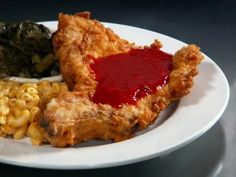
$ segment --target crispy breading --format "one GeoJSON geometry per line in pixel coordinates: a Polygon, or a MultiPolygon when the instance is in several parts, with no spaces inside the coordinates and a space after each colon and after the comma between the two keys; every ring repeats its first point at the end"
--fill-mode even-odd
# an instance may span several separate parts
{"type": "Polygon", "coordinates": [[[90,16],[88,12],[84,12],[82,13],[78,13],[73,16],[61,14],[59,16],[59,21],[58,30],[53,39],[53,45],[60,62],[60,66],[61,72],[68,85],[71,90],[81,91],[82,94],[87,94],[92,95],[94,91],[97,84],[94,78],[95,77],[91,77],[91,73],[88,67],[90,61],[87,56],[92,56],[96,58],[113,54],[125,52],[129,51],[134,45],[125,40],[121,39],[110,29],[105,27],[98,21],[89,19],[90,16]]]}
{"type": "MultiPolygon", "coordinates": [[[[77,14],[72,16],[60,14],[58,30],[54,36],[53,43],[55,47],[55,51],[60,61],[61,71],[64,78],[72,91],[62,93],[55,98],[51,100],[47,106],[40,124],[46,129],[45,136],[53,146],[62,147],[69,146],[93,139],[99,139],[119,141],[132,137],[136,130],[141,130],[153,123],[158,116],[161,110],[165,109],[167,105],[173,101],[177,100],[188,93],[193,84],[193,78],[197,73],[197,65],[202,61],[203,57],[198,47],[194,45],[190,45],[179,50],[173,57],[173,69],[169,76],[168,82],[161,88],[156,91],[156,93],[148,95],[137,101],[136,105],[123,104],[119,109],[113,107],[107,104],[96,104],[90,100],[96,89],[97,83],[94,75],[89,66],[90,62],[87,56],[99,57],[119,53],[127,52],[132,48],[137,47],[125,40],[121,39],[110,29],[105,27],[97,21],[89,19],[90,15],[86,12],[77,14]]],[[[156,41],[150,46],[161,48],[160,42],[156,41]]]]}

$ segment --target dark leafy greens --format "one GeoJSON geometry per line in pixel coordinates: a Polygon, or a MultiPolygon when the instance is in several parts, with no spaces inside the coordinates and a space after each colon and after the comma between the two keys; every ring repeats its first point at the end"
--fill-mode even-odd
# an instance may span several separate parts
{"type": "Polygon", "coordinates": [[[54,54],[52,45],[51,40],[52,34],[48,28],[42,25],[38,24],[28,21],[17,23],[6,23],[0,21],[0,77],[10,76],[33,77],[39,78],[40,77],[45,77],[59,74],[58,63],[54,54]]]}

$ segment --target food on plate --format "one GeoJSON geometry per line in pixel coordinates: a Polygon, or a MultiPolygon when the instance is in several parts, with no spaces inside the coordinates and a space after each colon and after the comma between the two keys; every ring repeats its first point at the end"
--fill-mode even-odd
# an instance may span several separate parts
{"type": "Polygon", "coordinates": [[[48,28],[40,24],[37,24],[33,22],[27,21],[22,22],[18,23],[6,23],[0,21],[0,78],[8,76],[17,76],[31,78],[37,78],[46,77],[54,75],[58,75],[59,71],[58,62],[54,54],[53,49],[51,42],[51,38],[52,34],[48,28]]]}
{"type": "Polygon", "coordinates": [[[43,136],[43,131],[38,124],[38,120],[42,112],[41,110],[43,105],[47,102],[54,96],[60,92],[67,91],[67,87],[65,83],[43,81],[38,83],[25,83],[21,84],[16,82],[10,81],[0,81],[0,137],[12,136],[15,139],[21,139],[26,135],[30,137],[32,141],[32,144],[38,145],[46,141],[43,136]]]}
{"type": "Polygon", "coordinates": [[[47,140],[54,146],[61,147],[69,146],[93,139],[101,139],[119,141],[132,137],[137,130],[142,130],[153,123],[163,109],[173,101],[177,100],[189,93],[193,83],[193,76],[197,75],[197,66],[203,58],[199,48],[194,45],[189,45],[176,52],[173,56],[160,50],[162,44],[157,40],[149,46],[141,47],[122,39],[110,29],[103,26],[99,21],[90,19],[90,12],[84,12],[74,15],[70,15],[60,14],[59,19],[58,29],[53,38],[53,44],[56,55],[59,60],[61,72],[70,90],[65,92],[60,93],[46,104],[40,122],[41,127],[45,130],[44,135],[47,140]],[[162,63],[158,70],[161,73],[156,73],[155,69],[158,65],[154,58],[162,63]],[[138,58],[139,67],[136,66],[134,56],[138,58]],[[154,74],[158,74],[157,78],[153,80],[154,74]],[[122,77],[119,77],[119,71],[122,77]]]}

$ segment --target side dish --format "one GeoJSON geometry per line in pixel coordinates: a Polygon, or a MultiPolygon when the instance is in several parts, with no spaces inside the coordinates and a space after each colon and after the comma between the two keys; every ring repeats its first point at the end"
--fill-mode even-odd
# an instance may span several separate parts
{"type": "Polygon", "coordinates": [[[20,139],[26,136],[30,137],[32,141],[32,144],[37,145],[47,142],[43,135],[43,131],[38,124],[39,118],[42,113],[42,106],[49,101],[52,97],[56,95],[60,92],[67,91],[67,87],[65,83],[43,81],[38,83],[27,83],[21,84],[16,82],[8,81],[0,81],[0,137],[7,137],[11,136],[15,139],[20,139]]]}
{"type": "Polygon", "coordinates": [[[53,49],[51,42],[51,38],[52,34],[48,28],[40,24],[37,24],[33,22],[27,21],[22,22],[18,23],[6,23],[0,21],[0,78],[8,76],[17,76],[31,78],[36,78],[52,76],[59,74],[59,68],[58,63],[54,54],[53,49]]]}

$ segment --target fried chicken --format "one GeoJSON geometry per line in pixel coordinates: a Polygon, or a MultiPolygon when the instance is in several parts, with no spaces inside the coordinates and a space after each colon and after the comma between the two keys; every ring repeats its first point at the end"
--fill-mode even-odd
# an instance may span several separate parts
{"type": "Polygon", "coordinates": [[[90,20],[90,12],[83,12],[77,14],[73,16],[60,14],[59,17],[59,23],[57,32],[53,38],[53,42],[54,48],[59,59],[61,72],[70,89],[78,91],[84,95],[92,95],[95,89],[96,85],[94,78],[95,77],[91,77],[91,73],[88,67],[89,61],[87,56],[99,57],[119,53],[126,52],[135,46],[134,45],[125,40],[121,39],[110,29],[105,27],[99,22],[95,20],[90,20]]]}
{"type": "MultiPolygon", "coordinates": [[[[119,37],[110,28],[105,28],[102,24],[95,20],[90,19],[90,15],[87,11],[74,15],[68,15],[60,14],[58,29],[53,39],[53,44],[58,58],[60,62],[61,72],[71,91],[62,93],[53,99],[47,104],[41,121],[41,125],[45,130],[45,136],[52,145],[58,147],[62,147],[69,146],[93,139],[98,139],[120,141],[132,137],[137,130],[141,130],[153,123],[163,109],[173,101],[177,100],[189,93],[190,89],[193,84],[193,78],[197,73],[197,65],[202,61],[203,57],[198,47],[194,45],[187,46],[176,52],[172,59],[173,68],[169,75],[167,83],[153,94],[150,94],[138,100],[135,105],[126,104],[122,104],[120,108],[116,108],[108,104],[94,103],[91,99],[96,90],[97,82],[94,75],[89,66],[91,62],[87,56],[92,56],[96,58],[119,53],[124,53],[137,46],[119,37]]],[[[156,41],[149,47],[154,47],[161,48],[160,42],[156,41]]]]}

